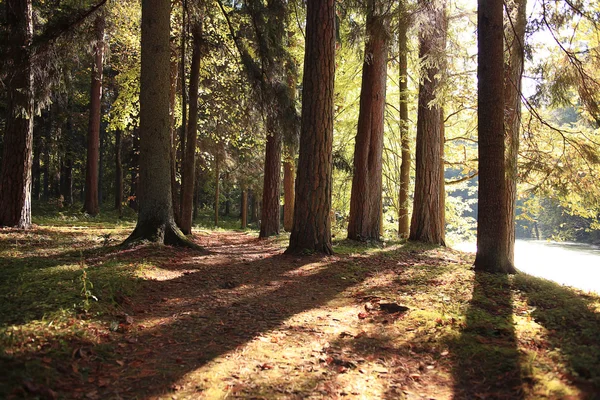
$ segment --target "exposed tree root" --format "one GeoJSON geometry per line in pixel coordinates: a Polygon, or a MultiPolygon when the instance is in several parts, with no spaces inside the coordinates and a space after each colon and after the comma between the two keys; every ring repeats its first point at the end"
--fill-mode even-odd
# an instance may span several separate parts
{"type": "Polygon", "coordinates": [[[160,224],[149,222],[138,222],[135,229],[131,234],[122,244],[123,247],[133,247],[139,244],[146,243],[157,243],[171,246],[184,247],[208,253],[208,251],[187,238],[176,225],[173,221],[166,224],[160,224]]]}

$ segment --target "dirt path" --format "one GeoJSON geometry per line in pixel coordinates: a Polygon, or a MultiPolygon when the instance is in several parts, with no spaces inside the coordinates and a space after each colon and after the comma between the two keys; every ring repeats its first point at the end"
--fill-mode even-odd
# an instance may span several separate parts
{"type": "MultiPolygon", "coordinates": [[[[447,374],[433,370],[436,363],[431,357],[400,361],[391,343],[377,343],[386,337],[387,328],[403,315],[372,310],[378,301],[394,301],[395,292],[387,299],[375,294],[385,282],[382,273],[398,269],[398,262],[385,262],[383,253],[375,256],[357,255],[322,257],[295,257],[283,255],[283,249],[276,242],[259,240],[243,233],[219,232],[201,236],[198,242],[210,251],[209,255],[196,256],[188,251],[165,249],[160,267],[145,271],[145,279],[136,295],[122,300],[126,315],[122,315],[118,333],[104,346],[109,350],[102,361],[97,355],[81,362],[94,372],[84,386],[74,387],[88,398],[215,398],[228,397],[251,398],[394,398],[409,395],[415,398],[447,398],[450,385],[447,374]],[[431,382],[424,378],[424,371],[432,376],[431,382]],[[96,389],[89,391],[89,383],[95,384],[96,389]]],[[[74,382],[65,381],[65,385],[73,389],[74,382]]]]}

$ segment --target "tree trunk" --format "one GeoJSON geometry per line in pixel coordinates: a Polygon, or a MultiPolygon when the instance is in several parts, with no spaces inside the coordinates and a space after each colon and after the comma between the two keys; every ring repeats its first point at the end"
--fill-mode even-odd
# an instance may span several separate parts
{"type": "Polygon", "coordinates": [[[136,228],[125,242],[126,246],[145,240],[153,242],[194,247],[185,237],[175,224],[173,217],[170,175],[169,98],[170,74],[170,41],[170,0],[142,0],[142,22],[140,110],[140,166],[139,189],[139,210],[136,228]]]}
{"type": "Polygon", "coordinates": [[[32,178],[33,191],[32,194],[33,198],[40,201],[41,195],[41,177],[42,173],[41,166],[42,144],[42,139],[39,134],[35,134],[33,138],[33,142],[34,150],[33,155],[32,178]]]}
{"type": "MultiPolygon", "coordinates": [[[[186,80],[186,36],[188,32],[188,23],[186,22],[187,8],[187,0],[182,0],[182,15],[181,38],[180,78],[181,88],[181,99],[182,125],[180,129],[180,173],[183,173],[183,161],[185,157],[187,124],[187,103],[186,80]]],[[[181,187],[179,195],[178,207],[174,210],[176,222],[181,223],[181,209],[183,202],[183,191],[181,187]]]]}
{"type": "Polygon", "coordinates": [[[73,205],[73,159],[74,155],[73,144],[74,139],[73,134],[73,128],[71,112],[68,109],[68,113],[63,142],[65,147],[65,151],[61,171],[61,184],[60,193],[67,205],[73,205]]]}
{"type": "Polygon", "coordinates": [[[427,26],[423,26],[420,35],[420,58],[427,61],[423,69],[419,90],[416,153],[416,172],[413,211],[409,239],[439,245],[445,245],[445,219],[443,158],[444,138],[442,108],[436,101],[441,82],[441,76],[446,73],[444,57],[446,44],[447,26],[445,11],[445,6],[436,1],[423,4],[427,13],[427,26]]]}
{"type": "Polygon", "coordinates": [[[121,152],[122,152],[122,132],[119,128],[115,132],[115,209],[119,211],[119,216],[122,216],[123,192],[123,172],[121,152]]]}
{"type": "Polygon", "coordinates": [[[128,203],[129,207],[138,212],[138,203],[139,169],[139,155],[140,143],[139,128],[134,128],[132,135],[132,147],[130,155],[130,184],[129,201],[128,203]]]}
{"type": "Polygon", "coordinates": [[[300,254],[307,252],[317,252],[327,254],[332,254],[330,210],[331,212],[332,173],[333,108],[335,64],[335,32],[336,20],[334,0],[307,0],[306,40],[303,85],[303,97],[300,141],[294,222],[287,253],[300,254]]]}
{"type": "Polygon", "coordinates": [[[295,172],[295,168],[293,159],[287,158],[284,163],[284,228],[287,232],[291,232],[293,225],[294,208],[295,198],[294,194],[295,172]]]}
{"type": "Polygon", "coordinates": [[[248,190],[244,187],[242,190],[241,211],[241,229],[246,229],[247,227],[248,195],[248,190]]]}
{"type": "Polygon", "coordinates": [[[178,211],[180,209],[178,192],[177,187],[177,144],[175,124],[175,114],[176,100],[178,81],[178,69],[177,48],[172,40],[171,45],[170,83],[169,103],[170,107],[170,128],[171,150],[170,158],[171,160],[171,183],[172,205],[174,212],[174,217],[177,224],[179,224],[178,211]]]}
{"type": "Polygon", "coordinates": [[[408,238],[410,233],[409,202],[410,178],[411,160],[409,130],[408,97],[408,38],[407,34],[408,30],[408,18],[405,11],[403,12],[399,29],[399,79],[400,101],[399,107],[400,115],[400,123],[401,149],[402,159],[400,169],[400,179],[398,227],[398,236],[401,238],[408,238]]]}
{"type": "Polygon", "coordinates": [[[31,224],[31,175],[33,152],[33,82],[31,44],[33,35],[32,9],[31,0],[5,0],[6,22],[10,36],[8,52],[10,68],[5,69],[8,73],[5,81],[7,85],[7,114],[3,144],[3,153],[0,180],[0,226],[10,226],[20,228],[29,228],[31,224]]]}
{"type": "Polygon", "coordinates": [[[504,273],[516,272],[508,257],[508,223],[505,192],[506,188],[504,148],[504,117],[503,46],[503,0],[478,0],[478,136],[479,174],[477,248],[475,269],[481,271],[504,273]]]}
{"type": "Polygon", "coordinates": [[[195,178],[196,152],[198,121],[198,98],[201,52],[202,30],[201,22],[197,22],[193,29],[193,52],[190,76],[189,99],[189,115],[187,129],[187,136],[184,160],[182,166],[181,209],[180,222],[179,226],[184,234],[191,234],[193,211],[193,201],[195,178]]]}
{"type": "Polygon", "coordinates": [[[256,222],[258,221],[259,209],[259,199],[257,198],[256,191],[254,190],[252,191],[251,192],[251,205],[250,222],[256,222]]]}
{"type": "Polygon", "coordinates": [[[355,240],[379,240],[381,235],[382,183],[382,160],[387,71],[388,40],[385,16],[378,15],[376,4],[379,0],[371,0],[368,5],[367,20],[367,41],[365,47],[358,127],[355,145],[354,160],[354,169],[351,195],[348,233],[348,238],[355,240]]]}
{"type": "Polygon", "coordinates": [[[93,216],[99,213],[99,200],[98,185],[100,137],[101,109],[102,87],[104,52],[104,35],[105,23],[103,14],[100,12],[95,21],[95,26],[94,61],[92,65],[92,71],[90,97],[90,107],[87,152],[84,211],[93,216]]]}
{"type": "Polygon", "coordinates": [[[272,116],[267,116],[268,134],[265,155],[263,193],[262,203],[261,222],[259,238],[267,238],[271,236],[278,235],[280,231],[280,201],[281,179],[281,165],[282,143],[281,134],[276,127],[277,125],[272,116]]]}
{"type": "Polygon", "coordinates": [[[504,109],[505,140],[506,150],[506,196],[505,201],[507,210],[508,250],[507,250],[509,262],[514,264],[515,224],[515,211],[517,192],[517,169],[521,120],[521,85],[524,66],[524,48],[525,32],[527,21],[526,12],[527,0],[514,0],[507,3],[507,13],[510,19],[505,25],[506,48],[508,49],[508,59],[505,67],[504,96],[505,100],[504,109]]]}
{"type": "Polygon", "coordinates": [[[219,156],[218,153],[216,157],[215,174],[215,198],[214,215],[215,227],[218,227],[219,221],[219,216],[220,194],[220,178],[219,180],[220,172],[220,163],[219,156]]]}

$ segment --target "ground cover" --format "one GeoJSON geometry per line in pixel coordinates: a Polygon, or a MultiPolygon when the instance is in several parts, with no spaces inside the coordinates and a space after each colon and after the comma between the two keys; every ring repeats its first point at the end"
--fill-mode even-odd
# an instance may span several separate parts
{"type": "Polygon", "coordinates": [[[206,399],[231,398],[273,399],[334,398],[396,399],[551,398],[594,398],[600,391],[600,298],[525,275],[504,277],[472,272],[472,256],[448,249],[401,243],[368,246],[339,240],[335,245],[336,255],[328,257],[283,255],[286,238],[259,241],[255,232],[198,229],[192,240],[209,250],[208,255],[191,250],[147,245],[125,250],[117,246],[133,228],[131,222],[89,223],[63,218],[59,224],[47,219],[30,231],[0,230],[0,367],[0,398],[83,399],[130,398],[206,399]]]}

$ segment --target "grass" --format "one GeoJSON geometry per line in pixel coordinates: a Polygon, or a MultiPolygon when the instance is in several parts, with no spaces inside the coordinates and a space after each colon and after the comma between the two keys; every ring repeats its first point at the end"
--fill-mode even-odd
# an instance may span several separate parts
{"type": "Polygon", "coordinates": [[[287,236],[259,242],[254,232],[203,229],[194,239],[211,250],[212,255],[199,255],[192,250],[145,246],[125,251],[115,246],[131,232],[134,222],[108,213],[92,220],[75,210],[35,218],[37,226],[30,231],[0,230],[0,371],[0,398],[292,398],[498,398],[515,399],[595,398],[600,389],[600,298],[525,274],[509,277],[472,272],[472,256],[447,249],[402,242],[364,245],[344,240],[336,240],[334,257],[294,257],[281,255],[287,236]],[[380,303],[396,303],[410,308],[407,312],[389,313],[379,308],[380,303]]]}

